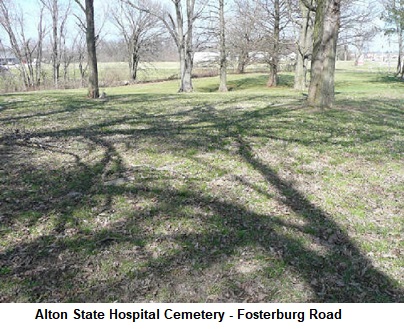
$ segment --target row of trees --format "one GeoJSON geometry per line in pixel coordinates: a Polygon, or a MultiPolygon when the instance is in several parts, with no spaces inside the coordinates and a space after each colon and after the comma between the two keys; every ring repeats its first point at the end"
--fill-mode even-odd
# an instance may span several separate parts
{"type": "MultiPolygon", "coordinates": [[[[376,14],[372,5],[365,5],[359,0],[227,0],[171,0],[167,2],[142,0],[119,0],[110,5],[108,17],[96,17],[98,8],[94,8],[94,0],[38,0],[39,11],[36,35],[26,35],[24,17],[12,0],[0,0],[0,25],[6,33],[10,47],[18,58],[27,65],[20,65],[21,74],[26,88],[34,88],[40,85],[45,42],[49,45],[54,84],[57,88],[61,78],[66,79],[68,67],[73,60],[78,62],[81,76],[89,75],[89,97],[98,97],[97,68],[97,45],[102,44],[102,28],[106,22],[113,24],[121,39],[117,41],[125,45],[131,80],[136,80],[139,62],[161,50],[161,45],[171,40],[175,45],[180,63],[180,92],[189,92],[193,90],[192,82],[193,58],[195,52],[202,49],[213,49],[219,52],[220,91],[226,91],[226,70],[230,57],[237,62],[237,71],[242,74],[248,65],[258,57],[269,65],[268,86],[277,86],[280,56],[293,52],[297,53],[296,62],[295,89],[307,88],[307,73],[310,68],[309,102],[314,105],[327,106],[332,105],[336,48],[338,43],[346,48],[349,44],[355,47],[359,58],[367,41],[375,35],[377,30],[372,21],[376,14]],[[80,27],[75,34],[71,34],[72,27],[80,27]]],[[[385,9],[385,18],[390,27],[388,33],[396,33],[402,41],[402,16],[404,0],[382,0],[385,9]]],[[[403,60],[398,63],[398,70],[404,75],[403,60]]],[[[402,59],[402,42],[400,48],[402,59]]]]}
{"type": "Polygon", "coordinates": [[[80,54],[76,59],[80,64],[82,74],[84,77],[86,64],[83,65],[87,56],[83,55],[84,50],[82,44],[83,35],[79,32],[72,40],[68,32],[68,22],[73,13],[71,0],[66,1],[54,0],[38,0],[37,12],[31,13],[39,18],[33,21],[32,16],[26,14],[16,1],[8,0],[0,0],[0,26],[5,33],[5,37],[0,40],[3,52],[6,53],[5,49],[9,48],[18,61],[23,64],[18,66],[22,79],[22,81],[26,89],[34,89],[40,86],[43,82],[44,77],[43,66],[44,61],[52,64],[52,78],[55,87],[58,88],[62,75],[65,80],[67,78],[68,68],[74,58],[73,53],[73,49],[77,49],[80,54]],[[9,47],[5,47],[4,43],[8,43],[9,47]]]}
{"type": "MultiPolygon", "coordinates": [[[[221,81],[219,91],[227,91],[226,80],[226,73],[227,49],[225,39],[226,30],[224,12],[224,0],[218,0],[217,6],[210,4],[206,1],[186,0],[171,0],[174,7],[174,14],[162,7],[140,0],[122,0],[123,4],[131,7],[139,12],[149,16],[149,20],[155,18],[164,25],[176,44],[180,63],[180,85],[179,92],[189,92],[193,90],[192,81],[193,57],[195,50],[194,30],[196,26],[196,22],[203,17],[208,21],[217,18],[219,28],[209,29],[216,32],[220,54],[221,81]],[[207,8],[209,8],[210,16],[204,17],[207,8]]],[[[309,88],[308,103],[314,106],[327,107],[332,105],[334,98],[334,78],[337,42],[340,25],[340,16],[341,0],[301,0],[300,22],[302,26],[311,24],[312,28],[304,31],[308,40],[312,40],[309,45],[305,39],[306,46],[311,49],[311,80],[309,88]],[[314,22],[310,13],[315,12],[314,22]]],[[[287,28],[295,12],[290,8],[300,2],[285,0],[258,0],[253,2],[240,0],[236,0],[235,4],[239,9],[240,19],[250,16],[247,28],[251,34],[257,34],[260,41],[270,45],[269,55],[270,75],[267,86],[276,86],[278,78],[278,61],[280,53],[281,39],[281,31],[287,28]],[[251,12],[255,14],[251,19],[251,12]],[[252,5],[254,10],[250,10],[252,5]]],[[[241,58],[249,58],[249,49],[242,49],[241,58]]],[[[140,43],[132,39],[131,48],[138,53],[137,47],[140,43]]],[[[248,33],[242,31],[239,35],[249,42],[248,33]]],[[[90,90],[95,89],[91,82],[96,80],[90,78],[90,90]]],[[[119,23],[119,17],[115,17],[120,27],[124,30],[124,25],[119,23]]],[[[87,35],[87,43],[91,36],[87,35]]],[[[151,27],[144,29],[148,32],[151,27]]]]}

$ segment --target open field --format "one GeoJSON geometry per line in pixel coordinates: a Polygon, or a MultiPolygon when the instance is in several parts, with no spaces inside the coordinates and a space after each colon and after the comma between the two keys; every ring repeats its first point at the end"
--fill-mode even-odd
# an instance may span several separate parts
{"type": "MultiPolygon", "coordinates": [[[[140,63],[139,66],[136,83],[154,82],[161,81],[174,80],[179,78],[179,62],[151,62],[149,63],[140,63]]],[[[99,84],[103,88],[122,86],[131,83],[129,76],[128,62],[106,62],[98,64],[99,76],[99,84]]],[[[355,67],[352,61],[341,61],[336,64],[340,69],[349,70],[355,69],[358,72],[386,74],[392,74],[395,68],[395,64],[384,62],[375,62],[367,61],[364,65],[355,67]]],[[[9,66],[7,71],[0,73],[0,93],[7,93],[21,91],[25,91],[20,76],[17,66],[9,66]]],[[[69,65],[65,81],[63,69],[60,73],[61,77],[59,89],[72,89],[84,87],[87,83],[87,76],[82,80],[79,68],[79,63],[73,63],[69,65]]],[[[218,66],[212,63],[196,63],[194,67],[193,73],[195,77],[207,77],[218,76],[219,72],[218,66]]],[[[42,64],[41,89],[46,90],[55,89],[53,79],[52,68],[50,64],[42,64]]],[[[246,73],[262,73],[269,72],[268,65],[263,63],[253,63],[246,67],[246,73]]],[[[232,74],[236,73],[236,62],[230,62],[228,66],[228,73],[232,74]]],[[[288,66],[286,62],[281,62],[281,69],[288,66]]]]}
{"type": "MultiPolygon", "coordinates": [[[[179,63],[171,62],[158,62],[154,63],[143,63],[139,65],[138,76],[138,82],[143,82],[174,79],[178,77],[179,63]]],[[[113,63],[99,63],[98,67],[99,71],[99,80],[100,86],[117,86],[124,85],[129,79],[129,74],[128,63],[122,62],[117,62],[113,63]]],[[[17,66],[9,66],[7,71],[0,76],[0,92],[13,92],[23,90],[23,86],[17,66]]],[[[60,89],[68,89],[79,88],[87,84],[87,69],[84,81],[82,80],[79,68],[79,63],[71,63],[67,70],[66,80],[64,80],[64,73],[61,69],[60,89]]],[[[42,64],[41,89],[54,89],[52,68],[50,64],[42,64]]]]}
{"type": "Polygon", "coordinates": [[[304,95],[291,89],[293,75],[282,74],[280,88],[265,89],[266,76],[262,74],[230,75],[228,94],[216,93],[218,78],[195,79],[196,93],[177,94],[177,81],[105,89],[108,100],[86,100],[86,90],[57,91],[2,95],[0,101],[0,302],[281,302],[404,302],[404,97],[404,83],[378,72],[368,70],[352,71],[340,67],[336,79],[337,101],[333,110],[319,111],[305,106],[304,95]]]}

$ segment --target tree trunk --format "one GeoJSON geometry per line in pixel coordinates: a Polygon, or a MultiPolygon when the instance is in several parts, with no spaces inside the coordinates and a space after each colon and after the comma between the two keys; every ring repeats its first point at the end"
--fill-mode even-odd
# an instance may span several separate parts
{"type": "MultiPolygon", "coordinates": [[[[63,16],[60,15],[62,10],[61,9],[60,0],[39,0],[46,8],[50,14],[52,19],[51,34],[52,51],[51,55],[53,76],[53,83],[56,89],[59,87],[59,82],[61,75],[60,71],[62,62],[62,57],[65,51],[65,44],[63,40],[65,36],[66,29],[66,22],[68,18],[70,9],[70,3],[68,4],[68,8],[62,14],[63,16]]],[[[63,69],[67,68],[64,62],[63,69]]]]}
{"type": "Polygon", "coordinates": [[[193,90],[192,79],[192,58],[190,59],[185,49],[185,44],[183,47],[179,49],[180,69],[180,87],[178,91],[179,92],[192,92],[193,90]]]}
{"type": "Polygon", "coordinates": [[[181,2],[180,0],[177,0],[173,3],[175,4],[177,23],[177,45],[179,54],[180,66],[180,87],[178,92],[192,92],[193,90],[192,80],[193,58],[193,49],[192,38],[194,15],[194,0],[187,0],[186,13],[187,11],[187,34],[184,33],[184,17],[182,13],[181,2]]]}
{"type": "Polygon", "coordinates": [[[183,65],[183,70],[180,89],[179,88],[179,92],[192,92],[193,90],[192,78],[193,60],[193,55],[191,49],[190,51],[188,47],[186,47],[185,55],[185,59],[183,65]]]}
{"type": "Polygon", "coordinates": [[[133,40],[132,44],[131,42],[130,56],[129,66],[130,70],[130,77],[132,81],[136,81],[139,62],[139,51],[138,44],[137,40],[133,40]]]}
{"type": "Polygon", "coordinates": [[[85,87],[85,78],[88,67],[88,63],[84,68],[83,65],[84,58],[80,54],[79,58],[79,70],[81,78],[81,87],[85,87]]]}
{"type": "Polygon", "coordinates": [[[357,53],[355,53],[355,57],[354,66],[358,66],[359,64],[359,62],[362,56],[362,53],[361,48],[360,50],[359,48],[357,53]]]}
{"type": "Polygon", "coordinates": [[[237,72],[236,70],[237,74],[243,74],[245,73],[245,69],[247,65],[247,63],[249,59],[248,52],[241,50],[241,52],[238,57],[237,72]]]}
{"type": "Polygon", "coordinates": [[[135,82],[137,79],[137,75],[139,60],[138,54],[137,53],[133,53],[131,58],[130,65],[130,76],[131,80],[135,82]]]}
{"type": "Polygon", "coordinates": [[[224,0],[219,0],[219,9],[220,31],[220,41],[219,39],[220,45],[220,79],[219,92],[226,92],[228,91],[227,84],[227,56],[226,49],[225,32],[225,28],[224,5],[224,0]]]}
{"type": "Polygon", "coordinates": [[[312,51],[313,39],[313,27],[312,14],[310,10],[300,1],[300,8],[302,16],[302,20],[299,38],[296,67],[295,72],[294,89],[299,90],[305,90],[307,87],[307,74],[309,59],[312,51]]]}
{"type": "Polygon", "coordinates": [[[86,37],[88,57],[89,73],[88,98],[99,98],[98,73],[97,61],[96,50],[96,38],[95,34],[94,13],[94,0],[85,0],[85,9],[87,26],[86,27],[86,37]]]}
{"type": "Polygon", "coordinates": [[[58,88],[59,77],[60,77],[59,71],[60,65],[59,61],[58,36],[58,21],[59,11],[58,4],[57,0],[54,0],[52,4],[52,23],[53,41],[52,56],[53,74],[53,78],[55,87],[58,88]]]}
{"type": "Polygon", "coordinates": [[[348,60],[349,50],[348,45],[344,45],[344,61],[348,61],[349,59],[348,60]]]}
{"type": "Polygon", "coordinates": [[[273,87],[277,86],[278,82],[278,71],[279,59],[280,25],[280,0],[274,0],[274,20],[273,43],[274,41],[270,65],[270,75],[267,84],[268,87],[273,87]]]}
{"type": "Polygon", "coordinates": [[[397,67],[396,72],[396,76],[398,76],[403,77],[404,73],[403,53],[403,31],[400,27],[398,35],[398,47],[399,49],[397,67]]]}
{"type": "Polygon", "coordinates": [[[39,24],[38,27],[38,42],[37,49],[35,66],[36,78],[36,83],[38,87],[41,85],[43,72],[42,71],[42,67],[43,47],[43,42],[46,34],[45,29],[43,22],[43,11],[41,11],[39,24]]]}
{"type": "Polygon", "coordinates": [[[314,33],[313,54],[311,72],[311,79],[308,96],[308,101],[309,105],[323,108],[332,106],[334,99],[334,82],[336,55],[336,50],[340,21],[340,4],[341,0],[317,0],[317,6],[314,33]]]}

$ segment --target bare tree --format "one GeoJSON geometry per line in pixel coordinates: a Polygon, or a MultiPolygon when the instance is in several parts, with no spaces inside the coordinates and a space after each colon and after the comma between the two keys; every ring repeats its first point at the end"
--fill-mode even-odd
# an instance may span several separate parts
{"type": "Polygon", "coordinates": [[[269,87],[276,86],[278,82],[278,74],[279,52],[280,32],[281,26],[280,28],[281,14],[281,7],[280,0],[273,0],[273,5],[274,13],[273,18],[274,22],[273,27],[273,46],[270,63],[270,76],[267,85],[269,87]]]}
{"type": "Polygon", "coordinates": [[[227,57],[226,40],[226,36],[224,5],[224,0],[219,0],[219,43],[220,55],[219,59],[220,75],[220,79],[219,92],[228,92],[227,83],[227,57]]]}
{"type": "Polygon", "coordinates": [[[98,74],[98,70],[96,50],[96,37],[95,33],[94,12],[94,0],[85,0],[85,5],[81,4],[80,0],[75,0],[85,14],[86,18],[86,22],[81,24],[84,29],[85,29],[86,35],[87,52],[89,71],[88,98],[99,98],[98,74]]]}
{"type": "Polygon", "coordinates": [[[353,29],[353,34],[351,40],[348,39],[349,43],[356,48],[355,57],[355,65],[359,65],[359,59],[363,56],[365,49],[366,45],[369,44],[378,32],[378,28],[374,25],[369,22],[358,21],[358,23],[353,29]]]}
{"type": "MultiPolygon", "coordinates": [[[[46,9],[50,15],[52,23],[52,29],[51,38],[52,50],[51,55],[53,74],[53,79],[55,87],[58,88],[59,86],[60,72],[60,68],[63,58],[67,59],[64,55],[66,54],[65,46],[65,42],[67,29],[67,20],[70,13],[70,0],[67,2],[65,7],[63,8],[60,0],[40,0],[40,1],[46,9]]],[[[64,67],[65,73],[67,68],[66,64],[66,60],[64,63],[64,67]]]]}
{"type": "Polygon", "coordinates": [[[228,41],[231,54],[237,59],[237,73],[245,73],[245,69],[251,62],[253,60],[252,55],[260,48],[264,33],[260,27],[260,20],[262,16],[261,9],[257,1],[252,2],[247,0],[234,0],[234,14],[228,21],[228,41]]]}
{"type": "Polygon", "coordinates": [[[226,41],[227,37],[226,22],[226,13],[225,6],[228,1],[222,0],[218,0],[209,2],[206,11],[207,15],[204,19],[204,26],[200,26],[199,37],[199,43],[196,49],[211,50],[219,53],[218,58],[216,58],[216,54],[202,61],[218,64],[219,66],[219,82],[220,80],[218,91],[221,92],[228,92],[227,83],[228,50],[226,41]]]}
{"type": "Polygon", "coordinates": [[[396,35],[397,39],[398,47],[398,57],[396,75],[404,79],[404,0],[381,0],[384,10],[382,17],[386,24],[385,33],[391,35],[396,35]]]}
{"type": "Polygon", "coordinates": [[[176,45],[179,57],[180,65],[180,85],[179,92],[193,92],[192,77],[194,50],[194,35],[195,23],[201,16],[206,5],[207,0],[171,0],[175,14],[174,15],[168,10],[162,7],[159,10],[153,11],[146,7],[138,7],[130,0],[126,0],[126,2],[139,9],[152,14],[159,18],[167,29],[170,35],[173,39],[176,45]],[[199,6],[196,5],[198,1],[199,6]]]}
{"type": "Polygon", "coordinates": [[[290,36],[286,32],[287,28],[291,26],[291,19],[289,13],[289,7],[288,0],[259,0],[259,5],[261,16],[256,18],[260,20],[258,27],[262,30],[264,34],[261,47],[267,55],[266,58],[270,68],[270,73],[267,85],[269,87],[275,87],[278,83],[279,59],[282,49],[290,43],[290,36]]]}
{"type": "Polygon", "coordinates": [[[294,85],[294,89],[301,90],[306,89],[307,85],[307,77],[308,67],[312,53],[313,44],[313,40],[315,13],[314,0],[306,0],[306,2],[299,0],[299,18],[297,21],[299,28],[299,38],[297,44],[297,53],[295,74],[294,85]]]}
{"type": "Polygon", "coordinates": [[[356,49],[355,54],[355,65],[358,65],[359,58],[363,55],[366,45],[375,37],[379,30],[378,26],[375,22],[377,18],[377,14],[376,7],[374,2],[365,3],[358,0],[353,1],[343,0],[341,3],[341,23],[339,40],[338,45],[343,47],[347,52],[349,46],[353,46],[356,49]]]}
{"type": "Polygon", "coordinates": [[[161,22],[152,12],[157,12],[159,8],[156,3],[144,0],[131,1],[130,5],[126,0],[120,0],[119,7],[112,11],[112,18],[113,22],[117,27],[126,44],[129,61],[130,79],[135,81],[137,77],[138,65],[141,59],[142,55],[152,50],[158,42],[163,33],[162,29],[161,22]],[[137,8],[143,8],[148,10],[141,10],[137,8]]]}
{"type": "Polygon", "coordinates": [[[313,55],[311,69],[311,80],[308,95],[308,103],[312,106],[317,106],[323,108],[332,106],[334,99],[334,80],[337,42],[340,23],[340,10],[341,0],[316,0],[316,15],[314,27],[313,44],[313,55]]]}
{"type": "Polygon", "coordinates": [[[0,0],[0,25],[7,34],[11,48],[14,54],[21,64],[18,66],[25,88],[30,89],[35,89],[41,85],[42,73],[42,65],[43,43],[46,33],[45,25],[43,21],[44,11],[43,7],[39,7],[39,15],[37,25],[37,38],[28,37],[26,31],[25,18],[22,9],[18,7],[10,0],[0,0]]]}
{"type": "MultiPolygon", "coordinates": [[[[72,53],[74,62],[78,64],[78,68],[80,75],[81,87],[85,87],[86,83],[86,79],[88,67],[87,54],[87,49],[85,37],[85,34],[80,28],[74,39],[72,46],[72,53]]],[[[74,79],[76,80],[75,73],[75,69],[73,72],[74,79]]]]}
{"type": "Polygon", "coordinates": [[[181,80],[180,85],[179,92],[192,92],[193,90],[192,80],[193,58],[194,53],[193,44],[193,34],[194,24],[198,16],[195,10],[195,0],[186,0],[186,8],[183,12],[182,4],[183,0],[171,0],[175,8],[175,15],[176,19],[174,19],[170,13],[166,13],[167,17],[163,21],[173,38],[177,46],[180,60],[180,76],[181,80]]]}
{"type": "Polygon", "coordinates": [[[67,45],[66,38],[62,38],[61,57],[61,61],[63,73],[63,76],[64,86],[66,86],[68,82],[69,78],[69,68],[74,59],[75,45],[75,40],[73,40],[73,42],[67,45]]]}

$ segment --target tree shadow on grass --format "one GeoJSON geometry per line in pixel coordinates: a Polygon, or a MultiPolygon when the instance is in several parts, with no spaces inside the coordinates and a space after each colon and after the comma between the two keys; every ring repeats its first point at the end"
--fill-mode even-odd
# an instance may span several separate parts
{"type": "MultiPolygon", "coordinates": [[[[236,78],[238,79],[228,81],[227,85],[229,91],[238,91],[247,90],[252,88],[256,88],[258,86],[265,86],[265,75],[259,76],[255,76],[257,75],[251,76],[247,75],[243,76],[236,78]]],[[[196,88],[200,92],[218,92],[219,82],[205,86],[196,88]]]]}
{"type": "MultiPolygon", "coordinates": [[[[246,75],[239,76],[236,78],[230,78],[227,83],[229,92],[240,91],[245,91],[251,89],[257,89],[257,86],[261,86],[264,90],[268,80],[268,75],[261,75],[257,76],[256,74],[248,74],[246,75]]],[[[280,74],[279,76],[278,87],[289,87],[293,86],[293,76],[285,74],[280,74]]],[[[218,92],[219,82],[201,87],[196,87],[197,91],[202,92],[218,92]]]]}
{"type": "MultiPolygon", "coordinates": [[[[170,116],[145,114],[138,118],[122,118],[103,122],[90,127],[37,132],[27,140],[13,139],[2,150],[1,166],[6,170],[6,181],[2,182],[9,196],[1,202],[1,237],[12,236],[15,229],[25,232],[15,232],[17,239],[6,245],[0,255],[1,301],[60,302],[74,301],[79,302],[199,301],[267,302],[281,300],[284,291],[306,288],[308,295],[297,301],[322,302],[403,302],[403,291],[394,280],[377,270],[334,218],[312,203],[291,182],[280,177],[273,168],[261,159],[249,142],[256,135],[267,138],[278,137],[272,126],[265,131],[252,129],[251,122],[270,117],[272,121],[288,112],[268,108],[230,117],[207,104],[178,115],[187,117],[179,123],[170,116]],[[130,151],[143,140],[158,141],[183,160],[194,160],[186,151],[193,149],[202,154],[208,152],[207,147],[227,152],[223,142],[230,138],[235,149],[234,158],[262,176],[276,194],[271,194],[257,186],[246,177],[232,175],[235,183],[253,191],[268,200],[274,200],[287,211],[303,219],[302,223],[294,222],[278,213],[259,213],[240,201],[232,201],[220,192],[213,195],[200,187],[205,181],[186,172],[144,165],[128,167],[117,145],[123,139],[131,141],[130,151]],[[65,141],[67,137],[79,140],[85,153],[42,145],[41,152],[54,152],[67,158],[70,165],[59,167],[31,165],[25,160],[36,145],[31,142],[34,137],[65,141]],[[255,261],[257,255],[248,253],[256,253],[264,260],[260,266],[245,268],[233,263],[233,259],[255,261]],[[135,124],[149,121],[149,129],[117,128],[120,123],[135,124]],[[91,150],[98,155],[92,162],[86,159],[91,150]],[[206,127],[215,128],[216,135],[206,133],[206,127]],[[123,198],[126,206],[124,211],[118,212],[123,198]],[[28,190],[39,184],[40,190],[28,190]],[[26,168],[16,168],[25,162],[26,168]],[[35,210],[37,204],[42,204],[42,208],[35,210]]],[[[205,165],[197,159],[204,169],[216,171],[213,164],[205,165]]],[[[295,109],[288,109],[291,116],[295,109]]]]}
{"type": "Polygon", "coordinates": [[[400,77],[394,76],[380,75],[371,82],[380,83],[393,84],[397,86],[404,87],[404,81],[400,77]]]}
{"type": "MultiPolygon", "coordinates": [[[[293,184],[280,178],[273,169],[266,165],[257,158],[249,145],[240,139],[240,155],[256,170],[262,173],[266,180],[280,192],[282,197],[280,201],[290,209],[304,218],[305,224],[298,229],[305,233],[310,235],[320,244],[328,249],[327,256],[323,257],[292,240],[285,245],[297,247],[288,248],[291,258],[296,260],[295,266],[297,271],[301,271],[306,280],[311,283],[312,289],[316,291],[317,296],[325,296],[321,301],[358,302],[382,301],[387,302],[392,300],[393,292],[393,281],[372,266],[371,262],[360,250],[333,218],[308,200],[303,194],[293,187],[293,184]],[[324,284],[326,280],[330,282],[324,284]],[[323,282],[322,286],[319,282],[323,282]]],[[[404,291],[397,291],[397,297],[402,298],[404,291]]]]}
{"type": "Polygon", "coordinates": [[[101,102],[79,97],[78,95],[70,94],[63,95],[63,99],[44,96],[46,95],[38,96],[39,102],[43,102],[43,98],[48,100],[44,101],[47,103],[46,108],[36,109],[31,100],[33,94],[20,94],[12,95],[8,94],[7,97],[10,99],[5,107],[8,110],[16,110],[17,113],[13,113],[13,115],[5,116],[4,118],[0,118],[0,123],[6,124],[13,123],[17,123],[23,120],[30,119],[45,119],[48,117],[73,114],[83,109],[91,109],[100,106],[101,102]],[[30,114],[19,114],[25,109],[30,114]]]}
{"type": "MultiPolygon", "coordinates": [[[[315,302],[389,302],[402,300],[402,293],[389,278],[373,267],[371,263],[330,217],[311,203],[289,183],[282,180],[268,167],[254,157],[248,145],[240,141],[240,155],[264,175],[269,183],[280,191],[282,203],[306,219],[305,225],[289,227],[286,221],[276,216],[261,215],[239,205],[205,196],[194,188],[185,192],[170,188],[162,189],[139,186],[111,187],[104,193],[108,199],[121,195],[147,196],[154,200],[155,205],[152,210],[135,211],[130,216],[105,227],[90,232],[80,229],[80,224],[72,233],[71,216],[61,216],[67,220],[56,225],[57,229],[32,241],[18,243],[0,256],[2,268],[9,270],[1,274],[3,283],[12,283],[16,289],[14,297],[24,301],[73,301],[77,302],[124,301],[151,301],[161,288],[169,291],[166,301],[198,301],[210,299],[200,288],[208,286],[203,278],[203,269],[214,268],[218,263],[226,262],[241,249],[258,247],[270,261],[264,270],[281,267],[280,271],[296,273],[313,293],[306,301],[315,302]],[[156,233],[162,218],[174,217],[184,213],[183,209],[191,205],[204,209],[210,214],[199,219],[208,228],[207,232],[178,232],[156,233]],[[297,237],[301,234],[308,236],[327,251],[321,253],[310,248],[297,237]],[[113,265],[122,267],[122,254],[115,249],[123,249],[130,265],[127,270],[118,274],[113,265]],[[157,256],[148,248],[151,244],[175,246],[157,256]],[[191,278],[191,293],[183,296],[177,290],[191,278]],[[100,268],[99,258],[111,259],[111,269],[100,268]],[[156,218],[154,225],[146,229],[147,222],[144,218],[156,218]],[[293,234],[281,234],[283,228],[291,229],[293,234]],[[94,275],[95,271],[104,271],[100,276],[94,275]],[[121,259],[114,258],[117,253],[121,259]]],[[[266,287],[253,288],[254,294],[238,281],[236,276],[228,275],[227,281],[236,285],[230,289],[233,295],[213,297],[213,301],[270,301],[280,296],[271,296],[266,287]]],[[[112,211],[111,205],[104,202],[103,213],[112,211]]],[[[82,207],[79,202],[75,207],[82,207]]]]}

